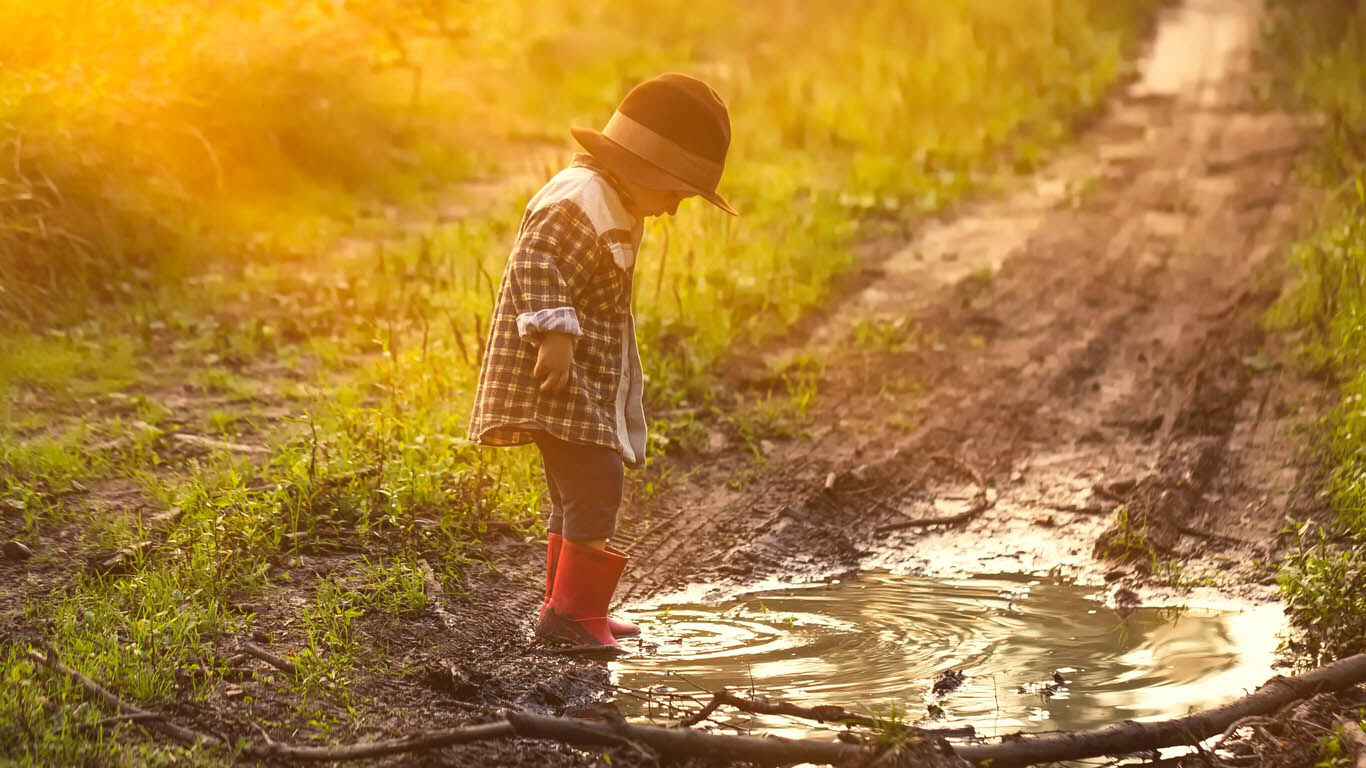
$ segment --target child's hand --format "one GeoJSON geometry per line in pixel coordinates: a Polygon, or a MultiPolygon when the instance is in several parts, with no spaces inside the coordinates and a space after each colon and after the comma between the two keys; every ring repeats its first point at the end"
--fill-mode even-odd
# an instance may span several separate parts
{"type": "Polygon", "coordinates": [[[532,375],[541,382],[539,388],[542,393],[555,393],[563,391],[568,385],[573,354],[573,337],[567,333],[549,332],[544,335],[539,346],[537,359],[532,375]]]}

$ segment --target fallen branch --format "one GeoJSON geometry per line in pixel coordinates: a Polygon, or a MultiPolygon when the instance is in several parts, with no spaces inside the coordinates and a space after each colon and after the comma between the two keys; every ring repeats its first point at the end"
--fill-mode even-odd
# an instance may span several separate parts
{"type": "Polygon", "coordinates": [[[929,459],[953,466],[971,477],[979,488],[974,496],[975,502],[968,510],[958,514],[944,517],[916,518],[883,525],[876,528],[876,532],[881,534],[914,527],[924,527],[938,525],[955,525],[971,521],[992,507],[994,503],[982,473],[973,466],[958,458],[944,454],[932,454],[929,459]]]}
{"type": "Polygon", "coordinates": [[[679,722],[679,727],[691,727],[705,720],[722,705],[723,699],[718,695],[714,695],[712,699],[696,712],[683,719],[679,722]]]}
{"type": "Polygon", "coordinates": [[[188,433],[172,433],[169,437],[184,443],[213,450],[221,450],[231,452],[251,454],[271,454],[271,449],[264,447],[230,442],[188,433]]]}
{"type": "MultiPolygon", "coordinates": [[[[791,716],[823,722],[851,723],[868,726],[875,726],[879,722],[873,718],[848,711],[841,707],[830,705],[811,707],[804,707],[780,700],[773,700],[763,697],[742,698],[723,689],[712,692],[712,699],[704,709],[708,715],[721,705],[728,705],[741,711],[756,714],[791,716]]],[[[682,725],[694,725],[685,720],[682,725]]],[[[695,722],[699,722],[703,718],[698,718],[695,722]]]]}
{"type": "Polygon", "coordinates": [[[569,673],[562,673],[565,678],[613,692],[620,696],[632,698],[645,703],[648,707],[660,706],[666,710],[668,716],[672,717],[675,711],[686,712],[683,708],[676,705],[673,700],[680,699],[695,704],[699,703],[697,697],[690,694],[675,692],[659,692],[646,689],[632,688],[606,682],[592,680],[569,673]]]}
{"type": "Polygon", "coordinates": [[[1323,692],[1341,690],[1366,681],[1366,654],[1358,654],[1296,677],[1275,676],[1253,693],[1228,704],[1170,720],[1141,723],[1126,721],[1102,728],[1085,731],[1052,733],[1035,736],[1021,734],[1013,740],[997,744],[954,747],[956,754],[976,764],[989,764],[994,768],[1005,768],[1115,754],[1125,754],[1142,750],[1194,744],[1221,733],[1236,721],[1251,716],[1273,713],[1288,703],[1323,692]]]}
{"type": "MultiPolygon", "coordinates": [[[[813,707],[804,707],[785,701],[756,696],[742,698],[723,689],[711,693],[712,698],[702,709],[680,722],[679,726],[692,726],[705,719],[724,704],[744,712],[753,714],[787,716],[813,720],[823,723],[828,722],[878,727],[883,723],[872,717],[853,712],[838,706],[830,705],[820,705],[813,707]]],[[[975,735],[976,731],[972,726],[958,728],[934,729],[912,729],[919,735],[938,738],[965,738],[975,735]]]]}
{"type": "Polygon", "coordinates": [[[145,540],[122,547],[118,551],[97,553],[88,557],[86,566],[88,573],[104,575],[112,575],[126,572],[132,568],[139,558],[143,557],[154,547],[154,542],[150,540],[145,540]]]}
{"type": "Polygon", "coordinates": [[[127,703],[83,674],[68,667],[59,660],[55,652],[49,648],[46,656],[30,649],[27,655],[31,659],[73,679],[90,694],[99,699],[145,728],[158,732],[183,743],[193,745],[201,742],[217,746],[225,746],[224,742],[216,737],[202,734],[167,721],[159,714],[145,710],[127,703]]]}
{"type": "Polygon", "coordinates": [[[1339,717],[1337,721],[1341,734],[1340,738],[1343,749],[1353,755],[1354,763],[1354,768],[1366,768],[1366,735],[1361,726],[1354,721],[1339,717]]]}
{"type": "Polygon", "coordinates": [[[513,725],[504,720],[487,723],[426,732],[402,739],[371,742],[335,747],[302,747],[272,742],[264,746],[252,746],[247,749],[247,753],[255,757],[286,758],[297,761],[338,761],[374,758],[438,748],[487,739],[507,738],[516,735],[513,725]]]}
{"type": "Polygon", "coordinates": [[[1244,539],[1182,525],[1176,528],[1180,533],[1200,538],[1234,544],[1251,546],[1254,543],[1244,539]]]}
{"type": "Polygon", "coordinates": [[[623,738],[644,745],[661,755],[670,757],[701,756],[720,761],[744,761],[770,765],[808,762],[812,763],[841,764],[864,758],[872,753],[863,747],[835,742],[714,734],[689,729],[629,725],[624,723],[606,724],[514,712],[508,712],[507,717],[519,736],[552,739],[572,744],[593,745],[622,743],[623,738]]]}
{"type": "Polygon", "coordinates": [[[239,645],[244,652],[288,674],[297,676],[299,667],[293,662],[271,652],[249,640],[243,640],[239,645]]]}
{"type": "Polygon", "coordinates": [[[143,722],[163,720],[164,716],[158,713],[150,712],[140,712],[142,713],[129,714],[114,716],[103,718],[94,724],[98,727],[102,727],[115,724],[122,722],[143,722]]]}
{"type": "Polygon", "coordinates": [[[984,500],[964,512],[953,516],[934,518],[918,518],[880,526],[875,531],[880,534],[908,528],[938,525],[954,525],[970,521],[989,509],[993,506],[989,501],[984,500]]]}
{"type": "Polygon", "coordinates": [[[1077,514],[1094,515],[1103,515],[1108,514],[1113,511],[1113,507],[1108,509],[1100,506],[1083,506],[1067,504],[1047,504],[1044,508],[1054,511],[1077,514]]]}
{"type": "MultiPolygon", "coordinates": [[[[249,745],[243,752],[249,756],[290,758],[298,760],[335,761],[378,757],[441,747],[478,740],[513,736],[513,727],[504,720],[492,723],[427,732],[409,738],[336,747],[299,747],[267,741],[265,745],[249,745]]],[[[167,721],[164,716],[127,703],[83,674],[68,667],[50,649],[46,657],[31,649],[27,655],[35,661],[75,680],[90,694],[123,714],[118,718],[106,718],[111,723],[121,719],[136,722],[146,728],[163,734],[183,743],[192,745],[200,743],[223,747],[228,745],[223,739],[194,731],[167,721]]]]}
{"type": "Polygon", "coordinates": [[[419,559],[417,563],[422,573],[426,592],[428,607],[436,618],[449,630],[455,630],[459,625],[459,621],[443,605],[444,590],[434,571],[426,559],[419,559]]]}
{"type": "MultiPolygon", "coordinates": [[[[569,719],[509,712],[506,720],[421,733],[400,739],[327,747],[295,746],[267,740],[265,744],[250,744],[243,749],[244,755],[261,758],[280,758],[301,761],[335,761],[365,759],[438,748],[473,741],[519,736],[552,739],[574,744],[622,745],[641,750],[641,744],[661,754],[706,755],[716,758],[774,764],[804,762],[844,762],[864,755],[861,747],[821,741],[718,735],[678,728],[628,725],[622,722],[609,725],[569,719]]],[[[51,650],[46,657],[32,649],[27,653],[32,659],[77,681],[87,692],[145,727],[190,745],[202,743],[223,747],[229,746],[224,740],[167,722],[160,716],[127,703],[92,680],[61,663],[51,650]]]]}
{"type": "MultiPolygon", "coordinates": [[[[517,736],[558,740],[570,744],[621,745],[670,757],[706,756],[711,759],[776,764],[803,762],[841,764],[869,757],[867,747],[825,741],[714,734],[684,728],[630,725],[622,721],[604,723],[512,712],[502,721],[417,733],[406,738],[333,747],[300,747],[266,740],[265,744],[248,744],[241,752],[247,756],[285,758],[301,761],[330,761],[364,759],[436,748],[479,740],[517,736]]],[[[953,753],[975,764],[1006,768],[1198,743],[1247,718],[1272,713],[1293,702],[1324,692],[1341,690],[1366,681],[1366,654],[1358,654],[1297,677],[1274,677],[1254,693],[1223,706],[1164,721],[1142,723],[1127,721],[1088,731],[1013,736],[999,744],[958,746],[953,753]]],[[[164,720],[158,715],[127,703],[85,676],[61,663],[51,649],[46,656],[30,649],[28,657],[77,681],[87,692],[146,728],[185,743],[230,747],[226,739],[203,734],[164,720]]]]}

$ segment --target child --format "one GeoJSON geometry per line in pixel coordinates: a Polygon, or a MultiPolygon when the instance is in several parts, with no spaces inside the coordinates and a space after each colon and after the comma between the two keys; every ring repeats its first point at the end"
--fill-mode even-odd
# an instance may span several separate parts
{"type": "Polygon", "coordinates": [[[717,94],[700,80],[672,72],[643,82],[629,92],[602,132],[574,128],[571,133],[588,152],[551,179],[528,203],[496,300],[470,427],[471,440],[494,447],[535,443],[542,456],[551,503],[545,598],[535,626],[539,634],[587,645],[616,646],[616,637],[639,633],[636,625],[607,618],[607,609],[628,557],[609,545],[623,491],[623,464],[637,469],[645,463],[646,425],[642,402],[643,378],[631,316],[632,274],[645,217],[675,213],[680,201],[696,194],[731,214],[736,212],[716,194],[730,140],[729,112],[717,94]]]}

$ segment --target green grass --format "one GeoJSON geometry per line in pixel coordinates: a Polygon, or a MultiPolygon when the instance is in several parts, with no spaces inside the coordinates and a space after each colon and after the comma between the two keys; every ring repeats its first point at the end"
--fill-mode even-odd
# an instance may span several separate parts
{"type": "Polygon", "coordinates": [[[47,334],[18,333],[0,336],[0,393],[23,387],[78,396],[86,396],[114,391],[124,388],[138,379],[136,341],[126,336],[108,336],[86,337],[82,334],[65,334],[54,332],[47,334]]]}
{"type": "MultiPolygon", "coordinates": [[[[704,450],[716,415],[758,456],[763,440],[798,432],[817,396],[820,362],[800,357],[775,367],[766,383],[734,403],[716,396],[715,368],[737,350],[756,350],[823,300],[854,258],[850,245],[879,220],[907,221],[957,202],[997,174],[1031,167],[1103,99],[1156,0],[1031,0],[1006,6],[991,0],[737,5],[724,0],[420,3],[131,2],[63,0],[0,5],[0,167],[18,169],[0,181],[0,505],[22,513],[25,535],[40,538],[89,514],[73,484],[131,483],[150,513],[178,508],[178,516],[150,531],[123,517],[77,528],[74,546],[108,549],[151,539],[121,574],[79,575],[27,600],[25,620],[75,668],[147,706],[215,697],[224,669],[217,638],[249,631],[260,617],[239,606],[293,590],[307,599],[286,631],[301,670],[299,727],[328,732],[340,705],[353,726],[370,706],[353,684],[368,663],[358,649],[371,622],[402,621],[427,604],[419,557],[458,595],[471,568],[495,567],[480,544],[491,526],[537,534],[543,484],[534,451],[481,451],[463,439],[494,291],[526,198],[569,158],[568,127],[601,125],[629,85],[664,69],[705,76],[729,101],[736,137],[722,191],[745,215],[734,220],[694,200],[675,218],[651,223],[637,272],[635,304],[658,454],[704,450]],[[291,564],[303,553],[362,552],[327,576],[307,578],[291,564]],[[175,439],[180,432],[270,447],[266,456],[197,447],[175,439]]],[[[26,640],[0,647],[0,710],[0,759],[30,764],[210,763],[223,757],[147,745],[132,724],[91,731],[101,713],[64,681],[25,661],[26,640]]],[[[911,344],[914,328],[867,326],[859,343],[873,349],[911,344]]],[[[668,465],[655,463],[632,497],[643,502],[672,480],[668,465]]]]}
{"type": "Polygon", "coordinates": [[[1299,547],[1286,558],[1279,583],[1291,617],[1304,632],[1297,646],[1308,662],[1323,662],[1366,650],[1366,561],[1361,554],[1366,544],[1366,109],[1366,9],[1323,0],[1277,4],[1268,40],[1268,59],[1276,68],[1282,97],[1322,117],[1318,149],[1305,174],[1322,191],[1316,228],[1295,247],[1292,258],[1298,281],[1268,317],[1273,324],[1296,332],[1300,340],[1297,350],[1303,369],[1325,381],[1338,399],[1316,430],[1328,469],[1327,494],[1334,516],[1327,528],[1303,523],[1293,528],[1299,547]]]}

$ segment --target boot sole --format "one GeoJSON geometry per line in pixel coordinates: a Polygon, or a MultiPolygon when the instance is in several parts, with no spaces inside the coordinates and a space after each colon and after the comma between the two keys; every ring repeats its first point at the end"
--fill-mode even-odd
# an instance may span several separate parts
{"type": "Polygon", "coordinates": [[[559,617],[552,611],[547,610],[538,620],[535,627],[535,631],[537,635],[544,638],[573,643],[579,646],[605,648],[619,648],[616,643],[604,643],[587,631],[576,621],[559,617]]]}

